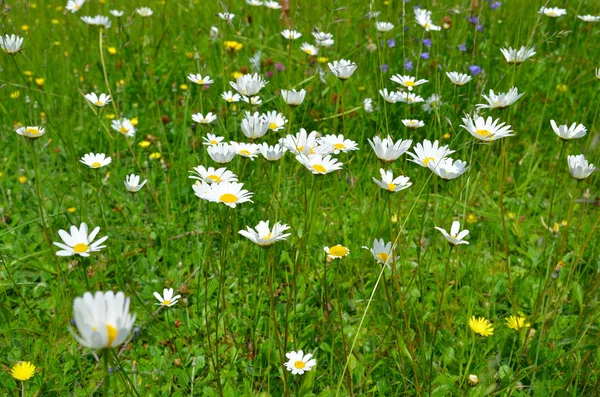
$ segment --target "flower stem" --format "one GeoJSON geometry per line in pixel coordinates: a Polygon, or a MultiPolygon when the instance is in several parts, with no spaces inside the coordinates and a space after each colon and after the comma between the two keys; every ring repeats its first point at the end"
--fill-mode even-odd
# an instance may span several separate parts
{"type": "Polygon", "coordinates": [[[103,355],[104,373],[104,397],[108,397],[109,393],[110,386],[109,385],[110,380],[109,375],[109,357],[110,349],[104,349],[103,355]]]}

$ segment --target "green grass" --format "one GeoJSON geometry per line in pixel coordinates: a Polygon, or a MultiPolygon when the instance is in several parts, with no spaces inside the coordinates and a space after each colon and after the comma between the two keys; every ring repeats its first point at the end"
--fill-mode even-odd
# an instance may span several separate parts
{"type": "Polygon", "coordinates": [[[64,12],[65,1],[12,1],[1,16],[3,33],[24,36],[24,52],[13,57],[0,53],[0,175],[0,338],[0,395],[18,395],[21,386],[7,371],[19,360],[34,362],[38,373],[25,383],[28,396],[102,395],[103,353],[80,347],[68,331],[73,314],[73,299],[87,291],[122,291],[131,298],[131,311],[137,313],[135,337],[115,350],[119,364],[111,362],[111,395],[170,396],[311,396],[487,395],[592,396],[600,387],[598,363],[600,252],[597,174],[577,183],[569,176],[566,155],[584,154],[591,163],[600,164],[598,107],[599,25],[577,20],[576,15],[600,13],[597,1],[553,1],[548,6],[567,7],[568,15],[554,20],[536,13],[544,1],[505,0],[493,11],[486,1],[422,1],[437,24],[450,17],[452,28],[428,33],[414,23],[413,1],[291,1],[288,13],[247,5],[242,1],[88,2],[76,13],[64,12]],[[274,73],[261,93],[259,112],[278,110],[292,121],[282,131],[270,133],[259,141],[273,143],[298,129],[341,134],[358,142],[360,151],[335,156],[345,164],[341,171],[314,177],[288,153],[278,163],[236,157],[227,166],[254,195],[253,201],[233,209],[197,198],[188,173],[195,165],[215,166],[201,140],[207,132],[246,143],[239,127],[248,103],[227,104],[220,96],[236,71],[252,71],[249,58],[261,51],[261,75],[274,73]],[[464,175],[447,183],[403,156],[388,166],[381,166],[366,140],[378,134],[411,140],[438,139],[471,167],[464,175]],[[490,89],[505,92],[514,85],[526,95],[507,109],[483,112],[512,125],[516,136],[483,145],[458,126],[490,89]],[[55,256],[58,231],[82,222],[99,227],[108,247],[88,258],[55,256]],[[377,90],[398,88],[389,78],[399,72],[430,80],[414,91],[425,98],[437,93],[443,104],[428,114],[418,105],[384,103],[377,90]],[[300,51],[301,42],[315,43],[310,33],[315,27],[334,35],[335,45],[318,54],[330,61],[345,58],[359,64],[356,73],[342,85],[322,63],[300,51]],[[291,237],[263,250],[237,232],[262,220],[289,224],[291,237]],[[284,369],[281,354],[300,349],[315,355],[317,366],[300,377],[284,369]],[[412,187],[390,195],[371,182],[382,167],[411,178],[412,187]],[[389,269],[378,265],[366,249],[377,238],[396,242],[396,258],[389,269]],[[100,42],[114,103],[97,115],[82,94],[107,92],[99,47],[100,42]],[[451,250],[434,225],[448,230],[455,219],[470,230],[469,243],[451,250]],[[589,133],[563,146],[549,125],[552,118],[559,124],[584,123],[589,133]],[[519,67],[507,65],[500,52],[501,47],[535,46],[537,54],[519,67]],[[103,32],[80,21],[81,15],[109,15],[109,9],[124,9],[126,15],[103,32]],[[135,138],[124,138],[109,127],[117,111],[120,116],[140,120],[135,138]],[[446,70],[467,73],[474,63],[485,70],[464,87],[455,88],[445,76],[446,70]],[[152,292],[173,286],[183,297],[174,307],[159,310],[152,292]],[[307,89],[306,101],[294,111],[286,107],[278,92],[291,87],[307,89]],[[77,161],[88,152],[104,152],[113,158],[111,165],[94,171],[77,161]],[[472,315],[493,321],[494,334],[486,338],[473,333],[466,324],[472,315]],[[14,132],[17,125],[42,125],[47,133],[32,145],[14,132]],[[388,33],[377,33],[372,19],[363,18],[371,7],[397,26],[388,33]],[[123,187],[124,177],[135,172],[149,182],[134,196],[123,187]],[[327,263],[323,247],[339,244],[350,248],[350,256],[327,263]],[[219,116],[213,129],[192,122],[191,114],[211,111],[219,116]],[[188,73],[208,74],[216,81],[207,91],[187,81],[188,73]],[[517,332],[505,326],[505,318],[520,313],[532,326],[517,332]],[[424,119],[426,126],[413,132],[401,125],[404,118],[424,119]],[[236,15],[232,27],[214,15],[225,7],[236,15]],[[290,26],[304,35],[290,43],[279,32],[290,26]],[[143,19],[133,12],[137,6],[151,6],[155,15],[143,19]],[[222,43],[227,40],[242,42],[242,50],[229,54],[222,43]],[[466,20],[472,13],[485,25],[482,33],[466,20]],[[361,105],[370,96],[377,111],[366,114],[361,105]],[[221,31],[215,41],[208,37],[213,24],[221,31]],[[556,234],[544,226],[565,221],[556,234]],[[479,376],[477,387],[467,381],[468,374],[479,376]],[[433,39],[430,50],[420,43],[425,38],[433,39]],[[413,61],[413,71],[403,72],[407,60],[413,61]],[[457,4],[461,14],[449,12],[457,4]]]}

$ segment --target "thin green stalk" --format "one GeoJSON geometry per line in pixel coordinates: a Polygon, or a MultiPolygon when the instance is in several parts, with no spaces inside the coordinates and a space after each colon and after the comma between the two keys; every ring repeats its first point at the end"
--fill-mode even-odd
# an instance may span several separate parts
{"type": "Polygon", "coordinates": [[[109,383],[110,383],[109,368],[109,358],[110,348],[109,350],[108,348],[103,350],[103,354],[104,374],[104,396],[107,397],[109,396],[109,392],[110,388],[109,383]]]}

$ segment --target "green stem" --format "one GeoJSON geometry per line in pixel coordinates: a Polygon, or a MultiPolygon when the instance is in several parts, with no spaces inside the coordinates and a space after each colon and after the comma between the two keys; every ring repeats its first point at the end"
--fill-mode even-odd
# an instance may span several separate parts
{"type": "Polygon", "coordinates": [[[108,369],[109,371],[109,362],[110,356],[109,358],[110,349],[104,349],[103,353],[104,375],[104,397],[108,397],[109,395],[109,391],[110,387],[109,384],[110,380],[109,375],[108,369]]]}

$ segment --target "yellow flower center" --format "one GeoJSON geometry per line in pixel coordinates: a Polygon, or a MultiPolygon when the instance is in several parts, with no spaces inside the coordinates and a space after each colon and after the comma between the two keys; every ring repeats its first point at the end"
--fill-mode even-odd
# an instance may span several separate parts
{"type": "Polygon", "coordinates": [[[246,150],[242,150],[238,153],[241,155],[246,156],[251,156],[251,155],[250,151],[246,150]]]}
{"type": "Polygon", "coordinates": [[[348,252],[348,248],[345,247],[340,245],[336,245],[336,246],[330,248],[329,251],[329,255],[337,257],[341,257],[346,256],[348,252]]]}
{"type": "Polygon", "coordinates": [[[297,361],[294,363],[294,367],[298,369],[302,369],[305,368],[306,364],[302,361],[297,361]]]}
{"type": "Polygon", "coordinates": [[[128,129],[126,127],[122,126],[121,126],[119,130],[120,132],[124,134],[128,132],[128,129]]]}
{"type": "Polygon", "coordinates": [[[162,305],[167,306],[171,304],[171,301],[169,300],[164,300],[162,303],[162,305]]]}
{"type": "Polygon", "coordinates": [[[312,169],[320,173],[326,173],[326,168],[323,166],[319,164],[316,164],[312,166],[312,169]]]}
{"type": "Polygon", "coordinates": [[[432,157],[428,157],[424,159],[423,162],[423,163],[426,167],[430,161],[434,161],[434,158],[432,157]]]}
{"type": "Polygon", "coordinates": [[[269,240],[271,237],[271,233],[269,233],[261,239],[265,240],[269,240]]]}
{"type": "Polygon", "coordinates": [[[107,331],[108,339],[107,347],[111,347],[112,344],[116,338],[118,334],[118,330],[114,327],[110,325],[107,324],[106,327],[107,331]]]}
{"type": "Polygon", "coordinates": [[[432,26],[428,23],[426,23],[424,27],[427,29],[428,29],[432,26]]]}
{"type": "Polygon", "coordinates": [[[218,183],[222,181],[222,180],[219,176],[212,174],[214,175],[209,175],[206,177],[216,183],[218,183]]]}
{"type": "Polygon", "coordinates": [[[553,11],[548,11],[545,13],[549,16],[554,16],[557,14],[553,11]]]}
{"type": "Polygon", "coordinates": [[[204,84],[204,80],[202,79],[201,79],[197,81],[197,84],[204,84]]]}
{"type": "Polygon", "coordinates": [[[377,253],[377,257],[384,263],[385,263],[389,260],[390,256],[388,253],[382,252],[378,254],[377,253]]]}
{"type": "Polygon", "coordinates": [[[492,135],[493,135],[490,131],[483,129],[479,129],[481,130],[476,130],[475,133],[483,138],[486,138],[492,135]]]}
{"type": "Polygon", "coordinates": [[[99,162],[96,162],[92,163],[91,167],[94,168],[96,168],[101,167],[101,163],[99,162]]]}
{"type": "Polygon", "coordinates": [[[73,246],[73,250],[77,253],[82,253],[87,251],[89,247],[87,244],[83,243],[80,243],[73,246]]]}
{"type": "Polygon", "coordinates": [[[218,142],[215,140],[211,140],[210,143],[212,145],[216,145],[218,142]]]}
{"type": "Polygon", "coordinates": [[[333,145],[335,149],[344,149],[347,147],[342,143],[336,143],[333,145]]]}
{"type": "Polygon", "coordinates": [[[306,54],[310,55],[314,55],[313,54],[311,49],[307,49],[305,50],[306,54]]]}
{"type": "Polygon", "coordinates": [[[102,106],[102,102],[101,101],[97,101],[96,104],[98,106],[102,106]]]}
{"type": "Polygon", "coordinates": [[[406,81],[405,80],[404,85],[408,87],[412,87],[416,86],[415,82],[411,81],[406,81]]]}
{"type": "Polygon", "coordinates": [[[397,186],[398,185],[396,185],[392,183],[388,183],[387,186],[388,190],[391,191],[395,191],[395,190],[397,186]]]}
{"type": "Polygon", "coordinates": [[[31,135],[38,135],[40,131],[36,128],[28,127],[27,129],[26,127],[26,132],[30,134],[31,135]]]}
{"type": "Polygon", "coordinates": [[[226,193],[226,194],[221,195],[219,199],[221,202],[228,203],[236,203],[238,200],[237,196],[234,196],[236,195],[230,193],[226,193]]]}
{"type": "Polygon", "coordinates": [[[275,122],[271,122],[269,125],[269,129],[272,129],[273,130],[277,128],[277,124],[275,122]]]}
{"type": "Polygon", "coordinates": [[[229,101],[227,102],[233,102],[233,98],[231,97],[230,96],[227,100],[229,101]]]}

